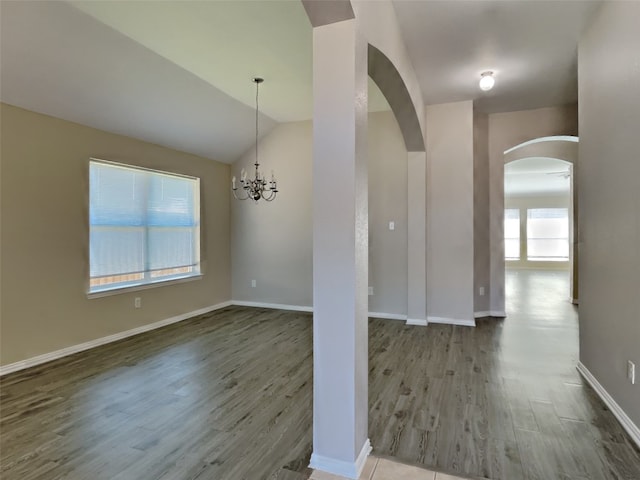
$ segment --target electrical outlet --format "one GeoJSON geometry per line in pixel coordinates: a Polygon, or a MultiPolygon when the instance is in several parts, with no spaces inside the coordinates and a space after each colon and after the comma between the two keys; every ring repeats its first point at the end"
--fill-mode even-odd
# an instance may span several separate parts
{"type": "Polygon", "coordinates": [[[628,379],[629,380],[631,384],[635,384],[635,365],[632,361],[628,361],[627,369],[627,373],[628,379]]]}
{"type": "Polygon", "coordinates": [[[389,224],[389,230],[391,231],[395,230],[395,223],[394,221],[390,221],[389,224]]]}
{"type": "Polygon", "coordinates": [[[254,279],[252,280],[251,281],[251,287],[254,288],[257,286],[257,283],[255,279],[254,279]]]}
{"type": "Polygon", "coordinates": [[[485,294],[485,287],[479,287],[479,294],[480,296],[484,296],[485,294]]]}
{"type": "Polygon", "coordinates": [[[134,302],[134,306],[136,309],[141,308],[141,297],[135,297],[134,302]]]}
{"type": "Polygon", "coordinates": [[[368,295],[370,296],[374,295],[374,291],[372,286],[369,286],[368,289],[368,295]]]}

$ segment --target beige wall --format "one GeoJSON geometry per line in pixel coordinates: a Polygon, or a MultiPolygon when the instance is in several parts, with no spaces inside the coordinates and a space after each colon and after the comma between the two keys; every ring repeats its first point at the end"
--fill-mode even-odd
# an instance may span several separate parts
{"type": "Polygon", "coordinates": [[[581,40],[579,47],[580,157],[577,179],[579,186],[580,312],[580,360],[590,371],[636,425],[640,426],[640,263],[640,167],[638,142],[640,129],[640,30],[638,26],[640,2],[605,2],[581,40]],[[636,382],[633,386],[625,377],[628,359],[636,363],[636,382]]]}
{"type": "MultiPolygon", "coordinates": [[[[271,203],[232,202],[232,236],[233,300],[303,306],[312,307],[312,219],[311,200],[312,134],[310,121],[280,124],[267,136],[260,141],[259,148],[260,162],[265,172],[275,171],[280,191],[277,200],[271,203]],[[256,279],[256,288],[251,287],[251,279],[256,279]]],[[[368,129],[369,223],[369,283],[374,289],[374,295],[369,297],[369,311],[406,315],[407,294],[407,154],[399,127],[391,112],[369,113],[368,129]],[[389,231],[388,225],[390,221],[395,221],[395,231],[389,231]]],[[[237,177],[242,167],[249,169],[253,162],[253,151],[249,151],[233,165],[232,170],[237,177]]]]}
{"type": "Polygon", "coordinates": [[[1,143],[2,175],[1,182],[2,227],[1,258],[1,337],[0,362],[4,365],[134,328],[230,300],[229,222],[228,165],[2,104],[1,143]],[[88,157],[94,157],[201,177],[202,203],[202,255],[204,276],[201,280],[87,300],[86,287],[88,279],[88,157]],[[142,309],[134,309],[135,296],[142,297],[142,309]]]}
{"type": "Polygon", "coordinates": [[[490,311],[490,268],[489,227],[489,155],[488,142],[489,132],[488,115],[474,111],[473,122],[473,137],[474,209],[474,312],[484,315],[484,313],[490,311]]]}
{"type": "Polygon", "coordinates": [[[504,273],[504,234],[503,230],[504,212],[504,164],[505,160],[504,151],[526,141],[536,138],[557,135],[578,135],[578,121],[577,104],[562,106],[550,107],[531,110],[489,114],[489,191],[490,213],[489,223],[490,235],[490,310],[495,313],[503,313],[505,308],[504,273]]]}
{"type": "Polygon", "coordinates": [[[369,297],[369,311],[374,312],[407,314],[407,285],[408,279],[407,264],[408,220],[407,189],[407,154],[401,132],[392,112],[369,114],[369,163],[369,285],[374,288],[374,295],[369,297]],[[393,220],[396,230],[389,231],[389,224],[393,220]]]}
{"type": "MultiPolygon", "coordinates": [[[[231,211],[232,296],[234,300],[305,306],[312,306],[312,219],[311,158],[312,146],[311,121],[280,124],[259,141],[259,160],[263,171],[270,176],[273,169],[278,182],[279,194],[274,202],[231,201],[231,211]],[[256,288],[251,288],[251,280],[256,280],[256,288]]],[[[254,152],[253,148],[232,166],[232,174],[239,178],[241,168],[246,168],[248,176],[253,176],[254,152]]]]}
{"type": "Polygon", "coordinates": [[[471,101],[426,106],[427,149],[427,312],[429,321],[453,321],[474,322],[474,257],[474,168],[473,145],[473,106],[471,101]]]}

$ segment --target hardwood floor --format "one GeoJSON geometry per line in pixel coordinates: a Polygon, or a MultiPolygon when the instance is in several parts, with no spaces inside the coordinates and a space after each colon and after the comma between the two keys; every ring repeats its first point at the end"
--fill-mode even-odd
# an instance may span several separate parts
{"type": "Polygon", "coordinates": [[[302,479],[311,453],[312,381],[311,318],[309,314],[241,308],[228,308],[223,310],[5,377],[1,384],[1,479],[6,480],[56,479],[119,480],[156,479],[302,479]]]}
{"type": "MultiPolygon", "coordinates": [[[[80,480],[197,479],[298,480],[308,477],[307,465],[311,451],[312,395],[311,314],[239,307],[228,308],[1,378],[0,383],[0,476],[3,480],[68,479],[80,480]]],[[[376,453],[450,473],[501,480],[557,480],[640,479],[640,454],[612,415],[577,374],[577,320],[574,308],[564,301],[566,278],[554,273],[534,275],[525,273],[508,276],[508,320],[480,319],[477,328],[444,326],[413,327],[397,321],[370,319],[370,438],[376,453]]]]}
{"type": "Polygon", "coordinates": [[[564,272],[508,271],[507,276],[507,320],[481,319],[475,329],[437,325],[417,330],[399,323],[375,321],[370,324],[370,438],[375,452],[441,470],[498,480],[563,480],[640,479],[640,453],[611,413],[581,378],[575,368],[578,358],[577,311],[567,300],[569,293],[568,275],[564,272]]]}

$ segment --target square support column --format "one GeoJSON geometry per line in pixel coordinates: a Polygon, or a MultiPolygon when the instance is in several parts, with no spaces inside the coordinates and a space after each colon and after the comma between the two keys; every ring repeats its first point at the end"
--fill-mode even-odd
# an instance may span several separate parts
{"type": "Polygon", "coordinates": [[[427,178],[426,173],[426,152],[408,152],[408,186],[407,190],[408,200],[408,286],[407,323],[415,325],[427,325],[427,291],[426,254],[427,250],[426,243],[426,222],[427,218],[426,193],[427,178]]]}
{"type": "Polygon", "coordinates": [[[473,148],[473,105],[471,100],[451,103],[426,106],[427,148],[427,289],[427,319],[429,323],[444,323],[460,325],[475,326],[474,311],[474,177],[473,148]]]}
{"type": "Polygon", "coordinates": [[[366,147],[367,115],[367,43],[359,33],[354,19],[313,28],[313,85],[314,103],[313,126],[313,194],[314,388],[313,451],[310,467],[349,478],[357,478],[371,449],[367,436],[368,426],[368,211],[367,199],[368,193],[366,147]]]}

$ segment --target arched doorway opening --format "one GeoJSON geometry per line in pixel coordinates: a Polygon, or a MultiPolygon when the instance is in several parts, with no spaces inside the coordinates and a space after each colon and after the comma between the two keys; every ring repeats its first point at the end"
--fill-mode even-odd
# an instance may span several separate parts
{"type": "Polygon", "coordinates": [[[505,266],[515,266],[530,268],[569,267],[569,291],[567,295],[573,304],[578,304],[578,273],[579,261],[577,244],[578,220],[577,184],[575,182],[575,172],[578,167],[578,136],[554,136],[534,139],[515,146],[504,152],[505,172],[505,213],[504,250],[505,266]],[[565,230],[560,226],[566,213],[566,230],[567,240],[555,236],[565,234],[565,230]],[[520,234],[516,236],[515,221],[516,216],[520,234]],[[529,237],[533,240],[533,251],[529,251],[529,237]],[[517,214],[514,208],[507,208],[509,204],[517,207],[517,214]],[[556,219],[544,218],[556,215],[556,219]],[[516,237],[518,246],[516,250],[516,237]]]}
{"type": "Polygon", "coordinates": [[[571,207],[571,188],[572,164],[562,160],[544,157],[529,157],[507,163],[504,170],[504,201],[505,287],[507,315],[529,314],[540,311],[544,303],[546,316],[551,311],[548,307],[555,303],[554,313],[564,311],[570,293],[571,243],[573,236],[573,211],[571,207]]]}
{"type": "Polygon", "coordinates": [[[527,268],[562,268],[568,270],[570,258],[570,237],[572,233],[571,188],[572,167],[570,163],[559,159],[540,157],[530,157],[511,162],[505,165],[505,259],[507,266],[527,268]]]}

